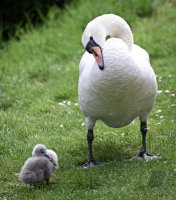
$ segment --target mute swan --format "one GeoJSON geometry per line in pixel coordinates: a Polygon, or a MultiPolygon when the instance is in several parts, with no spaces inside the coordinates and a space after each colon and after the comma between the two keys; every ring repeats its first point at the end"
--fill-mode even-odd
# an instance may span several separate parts
{"type": "Polygon", "coordinates": [[[46,148],[45,145],[39,144],[35,146],[32,153],[32,157],[28,158],[21,170],[19,177],[20,181],[21,181],[27,184],[34,184],[39,183],[45,180],[48,185],[49,181],[49,180],[51,176],[54,169],[58,168],[58,158],[56,153],[52,150],[46,148]]]}
{"type": "Polygon", "coordinates": [[[139,117],[140,123],[140,130],[142,134],[142,147],[138,155],[139,158],[153,158],[157,156],[147,153],[146,148],[147,121],[149,112],[150,112],[155,101],[157,93],[157,84],[155,74],[150,64],[148,53],[143,49],[137,45],[134,44],[132,31],[126,21],[117,15],[111,14],[105,14],[98,17],[88,23],[82,36],[82,44],[86,50],[81,59],[79,69],[79,75],[78,92],[80,107],[81,111],[86,118],[88,149],[88,161],[87,165],[91,166],[96,164],[92,151],[92,143],[94,138],[93,129],[97,120],[101,120],[107,125],[111,127],[117,128],[125,126],[129,124],[137,117],[139,117]],[[106,40],[107,35],[108,36],[112,37],[106,40]]]}

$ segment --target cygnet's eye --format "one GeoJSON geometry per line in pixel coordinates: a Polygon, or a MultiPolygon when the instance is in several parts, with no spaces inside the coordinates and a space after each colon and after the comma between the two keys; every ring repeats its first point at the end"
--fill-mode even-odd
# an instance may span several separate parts
{"type": "Polygon", "coordinates": [[[40,153],[43,154],[46,152],[42,149],[41,151],[40,149],[40,153]]]}

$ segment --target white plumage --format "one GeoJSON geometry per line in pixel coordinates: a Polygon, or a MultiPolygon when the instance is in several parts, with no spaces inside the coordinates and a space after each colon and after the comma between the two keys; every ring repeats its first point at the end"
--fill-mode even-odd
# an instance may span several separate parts
{"type": "MultiPolygon", "coordinates": [[[[106,14],[96,18],[90,22],[88,24],[83,34],[82,39],[83,46],[85,47],[88,52],[85,52],[80,61],[80,70],[78,90],[80,107],[83,114],[86,118],[86,122],[88,130],[93,130],[96,120],[100,120],[109,126],[114,127],[122,127],[132,122],[138,116],[142,124],[147,121],[149,112],[150,112],[155,101],[157,93],[157,84],[155,74],[150,64],[148,53],[143,49],[133,43],[133,36],[130,28],[126,22],[121,17],[111,14],[106,14]],[[106,36],[110,35],[112,37],[106,40],[106,36]],[[96,52],[95,47],[101,49],[96,52]]],[[[92,143],[89,140],[88,143],[92,143]]]]}

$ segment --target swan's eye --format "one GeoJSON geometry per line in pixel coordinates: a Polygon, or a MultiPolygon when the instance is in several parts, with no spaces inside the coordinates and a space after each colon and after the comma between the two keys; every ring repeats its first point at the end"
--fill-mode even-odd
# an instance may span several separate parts
{"type": "Polygon", "coordinates": [[[92,52],[97,58],[98,54],[96,53],[97,52],[92,49],[92,52]]]}
{"type": "Polygon", "coordinates": [[[95,56],[99,56],[98,55],[95,51],[94,54],[95,56]]]}
{"type": "Polygon", "coordinates": [[[106,41],[107,40],[112,37],[109,35],[107,35],[106,37],[106,41]]]}

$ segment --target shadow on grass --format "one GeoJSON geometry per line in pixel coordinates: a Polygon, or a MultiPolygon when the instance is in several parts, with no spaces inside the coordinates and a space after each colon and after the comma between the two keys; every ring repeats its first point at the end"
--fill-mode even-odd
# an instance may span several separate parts
{"type": "Polygon", "coordinates": [[[163,170],[153,170],[151,173],[150,178],[148,184],[148,186],[152,188],[156,187],[160,187],[164,185],[165,185],[167,178],[167,172],[163,170]]]}
{"type": "MultiPolygon", "coordinates": [[[[109,141],[104,142],[100,141],[102,142],[93,144],[93,153],[95,157],[96,160],[101,163],[101,162],[104,163],[115,162],[119,161],[121,162],[128,158],[132,157],[130,150],[126,149],[124,149],[124,147],[114,142],[109,143],[109,141]]],[[[75,165],[78,166],[76,167],[81,166],[87,162],[87,157],[88,149],[87,145],[80,145],[76,147],[72,147],[72,149],[67,152],[73,157],[75,157],[75,165]]],[[[134,149],[133,148],[132,146],[129,146],[129,149],[134,149]]]]}
{"type": "Polygon", "coordinates": [[[4,99],[0,100],[0,110],[6,111],[11,107],[13,106],[14,100],[10,99],[4,99]]]}

